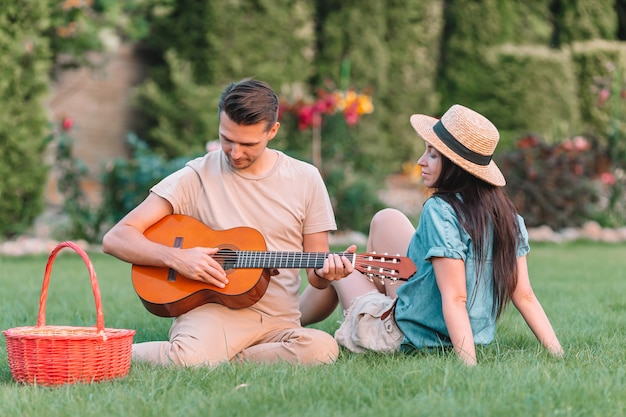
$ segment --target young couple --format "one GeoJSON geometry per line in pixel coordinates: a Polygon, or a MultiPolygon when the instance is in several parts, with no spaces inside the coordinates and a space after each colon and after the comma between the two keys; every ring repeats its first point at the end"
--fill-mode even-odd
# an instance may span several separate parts
{"type": "MultiPolygon", "coordinates": [[[[424,205],[417,230],[401,212],[386,208],[373,217],[366,251],[410,256],[417,267],[417,273],[403,284],[371,281],[356,270],[348,257],[330,254],[319,269],[307,269],[308,286],[300,297],[299,269],[280,269],[271,278],[265,294],[252,306],[233,310],[219,303],[206,303],[174,318],[168,340],[133,344],[133,360],[184,366],[215,366],[225,361],[286,362],[301,364],[333,363],[339,355],[338,343],[355,352],[369,350],[391,352],[451,345],[461,360],[470,366],[476,363],[475,344],[488,344],[494,339],[496,320],[507,304],[512,301],[543,346],[557,357],[564,353],[548,319],[531,288],[526,262],[528,238],[523,222],[502,190],[506,181],[491,158],[499,138],[498,130],[483,116],[463,106],[453,105],[439,120],[425,115],[412,115],[410,123],[426,144],[426,151],[419,160],[425,185],[434,191],[424,205]],[[347,315],[334,336],[306,326],[329,316],[339,303],[347,315]]],[[[218,249],[209,247],[174,248],[154,242],[144,235],[148,228],[169,214],[190,215],[216,231],[243,226],[255,228],[263,235],[268,251],[329,252],[328,232],[337,229],[330,200],[320,174],[314,167],[266,146],[278,134],[278,97],[267,83],[246,78],[225,88],[218,104],[220,148],[194,160],[153,187],[147,198],[109,231],[103,239],[103,251],[132,264],[169,268],[188,278],[224,288],[230,277],[215,257],[218,249]]],[[[345,252],[354,253],[357,246],[351,245],[345,252]]]]}

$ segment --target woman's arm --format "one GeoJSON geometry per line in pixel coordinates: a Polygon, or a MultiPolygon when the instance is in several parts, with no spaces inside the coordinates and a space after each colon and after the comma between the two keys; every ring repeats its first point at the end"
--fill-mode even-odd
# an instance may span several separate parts
{"type": "Polygon", "coordinates": [[[442,297],[442,303],[443,315],[450,338],[457,356],[466,364],[471,366],[476,364],[476,357],[474,340],[466,305],[467,299],[465,267],[464,261],[460,259],[438,257],[431,259],[436,277],[436,281],[442,297]]]}
{"type": "Polygon", "coordinates": [[[529,327],[543,346],[554,356],[562,356],[564,352],[548,318],[533,291],[530,282],[526,257],[519,257],[517,262],[518,274],[517,285],[512,295],[512,302],[520,313],[529,327]]]}

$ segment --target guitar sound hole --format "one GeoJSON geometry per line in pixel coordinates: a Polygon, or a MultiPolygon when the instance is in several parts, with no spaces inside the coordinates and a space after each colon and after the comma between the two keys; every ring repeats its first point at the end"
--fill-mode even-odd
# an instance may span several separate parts
{"type": "Polygon", "coordinates": [[[225,271],[228,271],[229,269],[233,269],[236,264],[237,260],[237,255],[235,251],[230,249],[220,249],[215,256],[215,258],[222,266],[225,271]]]}

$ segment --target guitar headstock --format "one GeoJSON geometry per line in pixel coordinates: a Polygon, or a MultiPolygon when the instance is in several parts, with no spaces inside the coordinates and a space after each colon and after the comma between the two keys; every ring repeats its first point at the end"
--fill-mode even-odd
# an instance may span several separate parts
{"type": "Polygon", "coordinates": [[[408,280],[416,271],[416,266],[410,258],[398,255],[380,254],[373,252],[369,253],[363,253],[356,256],[355,269],[365,275],[370,281],[374,278],[378,278],[382,283],[386,278],[394,282],[398,280],[408,280]]]}

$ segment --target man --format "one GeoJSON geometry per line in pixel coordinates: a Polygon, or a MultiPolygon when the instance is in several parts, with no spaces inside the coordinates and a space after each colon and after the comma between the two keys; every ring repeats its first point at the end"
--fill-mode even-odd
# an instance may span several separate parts
{"type": "MultiPolygon", "coordinates": [[[[223,288],[228,284],[228,278],[222,266],[215,258],[218,248],[202,247],[179,249],[157,243],[147,238],[143,232],[169,214],[182,214],[194,217],[215,231],[244,226],[256,229],[263,235],[268,251],[329,252],[328,231],[336,229],[331,203],[320,174],[313,166],[266,147],[279,131],[278,112],[278,98],[268,84],[250,79],[230,84],[223,92],[218,105],[220,149],[188,162],[185,167],[167,177],[152,188],[147,198],[128,214],[105,235],[103,241],[103,251],[131,264],[169,268],[190,279],[201,281],[223,288]]],[[[318,330],[301,327],[298,300],[300,282],[298,269],[281,269],[270,280],[267,290],[260,300],[250,307],[231,309],[219,303],[207,303],[174,318],[168,341],[138,343],[133,346],[133,359],[158,364],[174,364],[182,366],[215,365],[226,361],[285,362],[304,364],[332,363],[338,357],[338,347],[332,336],[318,330]]],[[[330,254],[321,269],[307,269],[307,277],[312,287],[323,288],[353,271],[353,265],[345,256],[330,254]]],[[[353,245],[346,250],[353,253],[357,248],[353,245]]]]}

